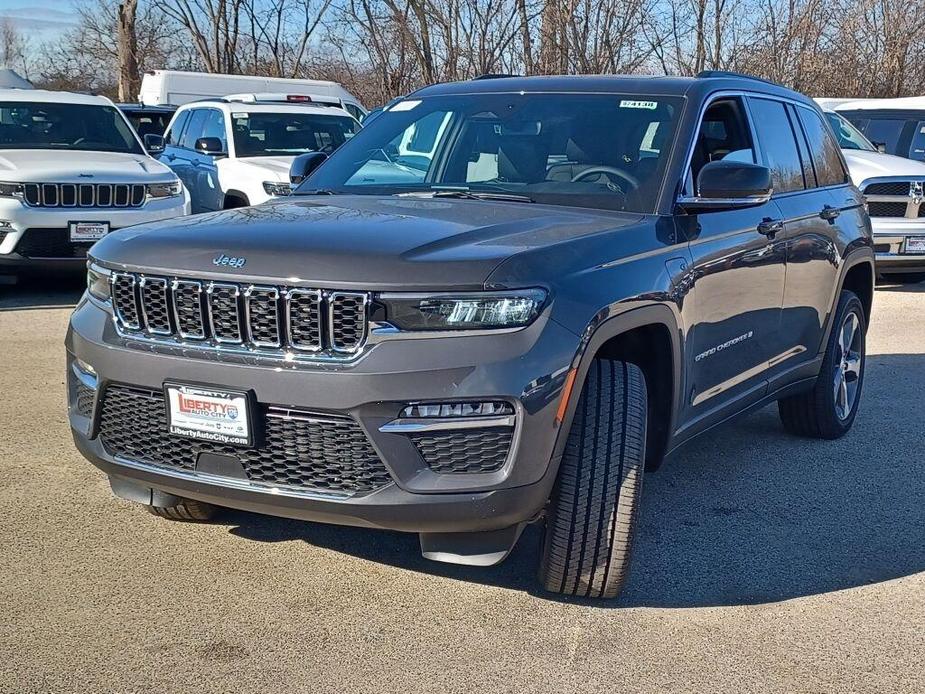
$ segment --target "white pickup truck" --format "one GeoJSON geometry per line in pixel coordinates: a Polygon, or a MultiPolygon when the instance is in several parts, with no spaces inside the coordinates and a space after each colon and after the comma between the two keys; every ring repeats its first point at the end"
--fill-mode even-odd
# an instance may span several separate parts
{"type": "Polygon", "coordinates": [[[84,269],[87,249],[110,231],[139,223],[162,220],[190,213],[190,197],[174,173],[149,155],[124,115],[107,98],[61,92],[9,89],[0,91],[0,280],[7,282],[31,271],[46,272],[53,269],[84,269]]]}
{"type": "Polygon", "coordinates": [[[878,274],[896,282],[915,283],[925,280],[925,163],[880,152],[863,134],[842,116],[832,111],[825,111],[842,149],[852,180],[865,196],[872,225],[878,274]]]}

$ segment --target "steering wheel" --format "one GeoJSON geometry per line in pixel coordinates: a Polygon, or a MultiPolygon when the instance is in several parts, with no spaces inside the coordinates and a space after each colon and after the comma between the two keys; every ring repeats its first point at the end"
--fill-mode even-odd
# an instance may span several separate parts
{"type": "Polygon", "coordinates": [[[603,175],[611,174],[617,176],[627,182],[633,189],[638,188],[640,184],[638,179],[631,174],[618,168],[610,166],[595,166],[584,170],[575,175],[570,182],[580,182],[595,175],[605,174],[603,175]]]}

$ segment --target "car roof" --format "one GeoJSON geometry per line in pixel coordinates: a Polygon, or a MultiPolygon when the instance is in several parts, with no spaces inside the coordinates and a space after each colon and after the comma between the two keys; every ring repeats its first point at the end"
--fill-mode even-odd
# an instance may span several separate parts
{"type": "Polygon", "coordinates": [[[115,106],[124,111],[137,111],[171,113],[177,109],[177,106],[167,105],[148,105],[141,103],[120,103],[115,106]]]}
{"type": "Polygon", "coordinates": [[[899,111],[906,110],[921,111],[925,110],[925,97],[921,96],[916,96],[912,97],[906,97],[883,99],[865,99],[851,100],[837,104],[833,107],[837,111],[872,110],[885,111],[899,111]]]}
{"type": "Polygon", "coordinates": [[[347,111],[338,107],[313,105],[309,103],[290,104],[280,103],[272,103],[268,104],[252,103],[238,101],[230,102],[219,99],[205,99],[200,101],[188,102],[179,107],[180,111],[195,107],[202,107],[219,108],[226,112],[267,113],[309,113],[321,115],[328,115],[352,117],[347,111]]]}
{"type": "Polygon", "coordinates": [[[702,99],[714,92],[723,90],[759,92],[791,99],[815,107],[815,103],[804,95],[774,83],[745,75],[723,72],[705,72],[693,77],[630,75],[520,76],[497,76],[460,82],[446,83],[425,87],[408,96],[421,97],[444,95],[532,92],[587,93],[612,93],[632,95],[671,96],[684,96],[694,99],[702,99]]]}
{"type": "Polygon", "coordinates": [[[0,89],[0,101],[16,102],[46,103],[109,106],[113,106],[112,102],[105,97],[93,95],[61,91],[39,90],[5,89],[0,89]]]}

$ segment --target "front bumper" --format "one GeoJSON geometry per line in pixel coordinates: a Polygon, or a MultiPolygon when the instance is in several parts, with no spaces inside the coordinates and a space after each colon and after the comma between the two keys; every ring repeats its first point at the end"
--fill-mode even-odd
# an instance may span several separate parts
{"type": "Polygon", "coordinates": [[[906,253],[906,240],[912,236],[925,238],[925,218],[914,219],[882,217],[871,218],[876,259],[876,269],[879,274],[925,272],[925,254],[918,254],[906,253]]]}
{"type": "Polygon", "coordinates": [[[559,463],[554,454],[559,432],[555,414],[567,370],[577,347],[579,338],[544,315],[528,328],[514,333],[387,341],[375,344],[363,358],[350,364],[293,364],[287,367],[221,362],[199,355],[177,356],[117,335],[108,311],[84,298],[73,314],[67,337],[70,421],[77,446],[84,456],[115,480],[131,481],[135,488],[207,501],[219,505],[292,518],[424,533],[481,533],[500,530],[533,520],[541,513],[550,494],[559,463]],[[269,488],[251,482],[193,470],[179,471],[111,455],[98,435],[100,396],[110,384],[126,384],[160,390],[165,381],[199,383],[252,391],[258,403],[347,416],[358,424],[388,471],[391,482],[366,494],[334,494],[318,489],[269,488]],[[503,466],[489,472],[439,473],[431,469],[405,434],[379,430],[410,403],[500,399],[514,405],[516,417],[513,440],[503,466]],[[96,371],[94,406],[89,418],[80,414],[75,387],[79,372],[72,363],[78,358],[96,371]]]}
{"type": "Polygon", "coordinates": [[[20,243],[27,232],[32,236],[45,234],[59,236],[67,231],[71,222],[108,222],[112,230],[149,222],[161,221],[190,213],[190,200],[185,188],[182,195],[162,200],[152,200],[137,208],[30,207],[16,199],[0,198],[0,221],[8,223],[0,230],[0,274],[4,271],[12,272],[57,269],[80,269],[86,265],[85,250],[90,246],[75,245],[76,250],[67,247],[67,252],[42,251],[39,255],[21,252],[20,243]]]}

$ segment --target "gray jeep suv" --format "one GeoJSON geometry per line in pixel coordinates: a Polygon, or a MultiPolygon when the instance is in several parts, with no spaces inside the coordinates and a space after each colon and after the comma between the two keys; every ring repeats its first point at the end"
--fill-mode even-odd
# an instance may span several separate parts
{"type": "Polygon", "coordinates": [[[615,597],[626,578],[643,476],[687,441],[746,411],[777,400],[784,428],[798,435],[836,439],[852,426],[861,393],[874,273],[869,220],[828,125],[813,101],[779,86],[738,75],[709,73],[693,78],[579,77],[496,78],[428,87],[397,102],[313,171],[292,197],[257,206],[126,229],[104,238],[90,252],[87,292],[73,314],[67,337],[70,424],[80,452],[109,476],[114,493],[169,519],[205,520],[217,505],[300,519],[419,533],[423,555],[441,561],[488,566],[505,558],[528,522],[546,525],[539,577],[549,591],[592,597],[615,597]]]}

